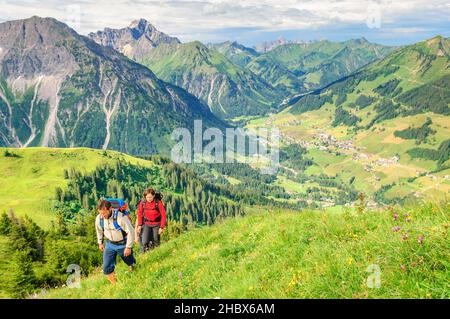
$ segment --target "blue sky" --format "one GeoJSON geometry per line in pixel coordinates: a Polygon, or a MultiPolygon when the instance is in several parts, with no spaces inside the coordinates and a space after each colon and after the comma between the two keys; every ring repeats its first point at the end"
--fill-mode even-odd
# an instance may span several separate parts
{"type": "Polygon", "coordinates": [[[132,20],[145,18],[160,30],[185,42],[196,40],[204,42],[216,42],[232,40],[251,46],[261,42],[274,40],[282,36],[291,40],[309,40],[326,39],[340,41],[364,36],[370,41],[384,44],[397,45],[412,43],[437,35],[450,36],[450,0],[277,0],[248,0],[244,1],[228,0],[172,0],[166,1],[124,0],[0,0],[0,21],[26,18],[34,15],[57,18],[83,34],[99,30],[105,27],[120,28],[129,25],[132,20]]]}

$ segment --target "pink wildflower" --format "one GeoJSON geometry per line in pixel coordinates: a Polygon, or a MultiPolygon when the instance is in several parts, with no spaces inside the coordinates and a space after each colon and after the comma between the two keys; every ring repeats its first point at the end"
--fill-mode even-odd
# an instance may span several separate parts
{"type": "Polygon", "coordinates": [[[424,235],[420,235],[418,238],[418,242],[419,244],[423,244],[424,240],[424,235]]]}

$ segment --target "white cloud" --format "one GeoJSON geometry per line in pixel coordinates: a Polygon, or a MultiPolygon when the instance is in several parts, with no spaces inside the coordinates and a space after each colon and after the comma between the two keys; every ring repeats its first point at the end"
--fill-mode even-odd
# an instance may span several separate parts
{"type": "Polygon", "coordinates": [[[183,40],[192,40],[194,35],[202,41],[220,30],[231,29],[251,29],[270,32],[276,31],[300,29],[307,30],[338,24],[338,26],[359,24],[363,27],[367,18],[367,6],[372,3],[379,5],[382,25],[397,25],[408,30],[408,26],[402,26],[402,21],[410,21],[415,17],[420,24],[421,17],[426,17],[426,24],[449,24],[450,8],[448,0],[324,0],[317,1],[307,0],[248,0],[238,2],[234,0],[175,0],[157,1],[135,0],[40,0],[0,0],[0,21],[24,18],[34,15],[54,17],[67,23],[83,34],[108,27],[119,28],[128,25],[131,20],[143,17],[150,21],[159,29],[169,34],[179,37],[183,40]],[[80,7],[79,20],[74,15],[74,5],[80,7]]]}

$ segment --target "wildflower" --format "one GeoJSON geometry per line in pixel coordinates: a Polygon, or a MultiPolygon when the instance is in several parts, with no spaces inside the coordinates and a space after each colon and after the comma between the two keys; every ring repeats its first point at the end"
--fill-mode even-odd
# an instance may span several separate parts
{"type": "Polygon", "coordinates": [[[412,218],[411,216],[407,216],[405,220],[407,221],[405,222],[411,222],[412,218]]]}
{"type": "Polygon", "coordinates": [[[418,238],[418,243],[421,244],[424,242],[424,235],[420,235],[418,238]]]}
{"type": "Polygon", "coordinates": [[[408,238],[408,234],[403,234],[402,238],[403,240],[407,240],[408,238]]]}
{"type": "Polygon", "coordinates": [[[392,231],[397,232],[401,229],[400,226],[396,226],[392,228],[392,231]]]}
{"type": "Polygon", "coordinates": [[[353,262],[353,257],[352,259],[351,257],[347,259],[348,266],[349,264],[350,266],[353,262]]]}
{"type": "Polygon", "coordinates": [[[403,264],[401,264],[400,267],[403,272],[407,271],[406,270],[406,266],[403,264]]]}
{"type": "Polygon", "coordinates": [[[396,213],[394,213],[393,217],[394,221],[398,220],[398,214],[396,213]]]}

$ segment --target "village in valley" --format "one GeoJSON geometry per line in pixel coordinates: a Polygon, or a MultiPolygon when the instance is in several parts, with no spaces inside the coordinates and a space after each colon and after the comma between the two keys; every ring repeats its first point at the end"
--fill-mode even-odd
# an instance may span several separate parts
{"type": "MultiPolygon", "coordinates": [[[[343,138],[338,138],[331,133],[317,126],[307,127],[308,134],[301,138],[292,133],[294,128],[294,132],[304,128],[300,127],[304,124],[300,119],[292,119],[279,124],[275,122],[275,118],[270,116],[264,120],[264,127],[272,127],[277,126],[280,130],[280,142],[284,145],[289,145],[296,144],[309,151],[313,150],[335,156],[344,155],[349,158],[354,162],[355,167],[361,167],[369,176],[364,177],[365,183],[376,190],[387,184],[382,178],[383,172],[394,170],[405,172],[409,174],[403,177],[399,175],[397,181],[401,183],[401,179],[414,178],[420,178],[425,180],[428,186],[423,189],[418,189],[411,194],[417,198],[421,198],[428,189],[442,187],[444,183],[450,189],[450,175],[438,175],[420,167],[413,168],[400,162],[401,158],[399,154],[388,157],[383,157],[378,154],[369,152],[366,147],[357,145],[351,135],[343,138]]],[[[297,194],[299,199],[305,199],[309,205],[314,202],[323,208],[335,206],[337,204],[332,192],[326,192],[325,195],[319,198],[312,198],[308,192],[305,194],[297,194]]],[[[369,207],[376,207],[385,205],[377,201],[371,196],[367,196],[365,205],[369,207]]],[[[279,166],[294,176],[299,172],[280,163],[279,166]]],[[[358,204],[358,200],[348,202],[344,205],[352,207],[358,204]]],[[[290,193],[296,195],[295,191],[291,190],[290,193]]]]}

